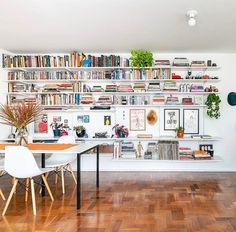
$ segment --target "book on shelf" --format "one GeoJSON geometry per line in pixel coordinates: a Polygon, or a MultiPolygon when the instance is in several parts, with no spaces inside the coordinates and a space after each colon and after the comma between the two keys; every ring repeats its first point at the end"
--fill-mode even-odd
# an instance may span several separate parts
{"type": "Polygon", "coordinates": [[[165,104],[165,99],[164,95],[156,95],[152,97],[152,104],[156,105],[160,105],[165,104]]]}
{"type": "Polygon", "coordinates": [[[191,67],[206,67],[205,61],[200,61],[196,60],[191,62],[191,67]]]}
{"type": "Polygon", "coordinates": [[[149,82],[147,91],[152,92],[160,91],[160,83],[158,82],[154,82],[156,83],[150,83],[149,82]]]}
{"type": "Polygon", "coordinates": [[[204,87],[201,85],[192,84],[190,90],[192,92],[204,92],[204,87]]]}
{"type": "Polygon", "coordinates": [[[113,104],[113,100],[111,96],[100,96],[96,102],[97,105],[112,105],[113,104]]]}
{"type": "Polygon", "coordinates": [[[170,60],[161,60],[157,59],[156,61],[155,59],[155,66],[169,66],[170,64],[170,60]]]}
{"type": "Polygon", "coordinates": [[[189,66],[189,62],[187,58],[183,57],[176,57],[175,59],[174,57],[173,66],[176,66],[179,67],[177,66],[182,67],[188,67],[189,66]]]}
{"type": "Polygon", "coordinates": [[[151,134],[137,134],[137,138],[151,138],[154,136],[151,134]]]}
{"type": "Polygon", "coordinates": [[[180,103],[178,97],[169,96],[168,98],[167,96],[166,103],[164,104],[169,105],[179,105],[180,103]]]}

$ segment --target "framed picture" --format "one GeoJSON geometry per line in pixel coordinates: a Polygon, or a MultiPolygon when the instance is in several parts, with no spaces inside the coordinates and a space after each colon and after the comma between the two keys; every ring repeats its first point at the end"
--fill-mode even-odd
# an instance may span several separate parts
{"type": "Polygon", "coordinates": [[[130,130],[133,131],[145,131],[146,129],[146,113],[145,109],[130,109],[130,130]]]}
{"type": "Polygon", "coordinates": [[[184,133],[187,134],[199,134],[199,109],[184,109],[183,112],[183,121],[184,133]]]}
{"type": "Polygon", "coordinates": [[[176,130],[176,128],[178,128],[180,124],[180,109],[164,109],[164,130],[168,131],[169,130],[176,130]]]}
{"type": "Polygon", "coordinates": [[[77,122],[79,123],[83,123],[83,115],[78,115],[77,118],[77,122]]]}
{"type": "Polygon", "coordinates": [[[47,114],[43,114],[41,117],[36,120],[35,119],[34,126],[34,133],[43,134],[48,133],[48,118],[47,114]]]}

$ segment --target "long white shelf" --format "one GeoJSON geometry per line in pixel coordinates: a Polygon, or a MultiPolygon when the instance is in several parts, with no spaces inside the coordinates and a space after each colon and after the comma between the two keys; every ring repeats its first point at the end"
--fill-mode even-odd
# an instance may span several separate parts
{"type": "Polygon", "coordinates": [[[222,162],[223,160],[222,158],[218,156],[214,156],[211,160],[180,160],[167,160],[151,159],[144,159],[143,157],[141,158],[126,159],[126,158],[113,159],[114,162],[125,162],[129,161],[136,162],[157,162],[166,163],[164,162],[173,163],[183,163],[181,162],[188,163],[207,163],[218,162],[222,162]]]}
{"type": "Polygon", "coordinates": [[[221,93],[217,92],[181,92],[167,91],[145,92],[66,92],[60,91],[62,92],[9,92],[4,94],[9,95],[37,95],[56,94],[83,94],[102,95],[133,95],[155,95],[159,94],[166,95],[208,95],[212,93],[219,94],[221,93]]]}
{"type": "MultiPolygon", "coordinates": [[[[170,105],[164,104],[154,104],[152,105],[107,105],[105,106],[110,106],[112,108],[110,109],[119,107],[134,108],[147,108],[164,107],[170,108],[175,107],[185,108],[200,107],[206,107],[206,105],[188,105],[174,104],[170,105]]],[[[100,106],[98,105],[40,105],[44,108],[75,108],[87,107],[100,106]]],[[[106,110],[109,111],[109,109],[106,110]]],[[[99,111],[98,109],[97,111],[99,111]]]]}
{"type": "Polygon", "coordinates": [[[72,83],[77,82],[96,83],[125,83],[123,82],[130,83],[143,82],[147,83],[156,82],[175,82],[198,83],[207,83],[207,82],[211,83],[215,83],[220,81],[220,79],[149,79],[139,80],[115,79],[71,79],[67,79],[61,80],[63,79],[57,80],[45,80],[41,79],[43,80],[8,80],[5,82],[11,83],[11,82],[30,83],[65,83],[67,82],[72,83]]]}
{"type": "MultiPolygon", "coordinates": [[[[14,67],[10,68],[3,68],[3,70],[10,71],[21,71],[25,72],[32,71],[67,71],[71,72],[82,71],[94,71],[99,70],[103,71],[108,70],[115,70],[120,69],[127,70],[136,69],[138,68],[126,67],[14,67]]],[[[201,67],[182,66],[164,65],[160,65],[151,67],[142,68],[146,70],[150,69],[154,69],[165,68],[173,70],[203,70],[203,71],[207,70],[211,71],[218,70],[222,67],[216,66],[217,67],[212,66],[208,67],[207,66],[201,67]]]]}
{"type": "MultiPolygon", "coordinates": [[[[107,141],[105,142],[122,141],[167,141],[165,140],[172,141],[217,141],[221,140],[221,138],[216,136],[213,136],[210,138],[203,139],[199,138],[192,138],[188,136],[187,136],[183,138],[178,138],[171,136],[158,136],[160,137],[146,138],[129,137],[125,138],[76,138],[77,141],[98,141],[102,142],[107,141]]],[[[57,140],[60,138],[56,137],[34,137],[33,140],[57,140]]]]}

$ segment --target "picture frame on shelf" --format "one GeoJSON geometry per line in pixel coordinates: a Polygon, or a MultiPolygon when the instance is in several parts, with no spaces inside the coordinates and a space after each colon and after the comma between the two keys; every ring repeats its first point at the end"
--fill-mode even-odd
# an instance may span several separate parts
{"type": "Polygon", "coordinates": [[[184,133],[187,134],[199,134],[199,109],[184,109],[183,112],[183,121],[184,133]]]}
{"type": "Polygon", "coordinates": [[[145,131],[146,129],[146,110],[144,109],[130,109],[129,114],[130,112],[130,131],[145,131]]]}
{"type": "Polygon", "coordinates": [[[83,123],[89,123],[90,121],[90,116],[88,115],[83,115],[83,123]]]}
{"type": "Polygon", "coordinates": [[[180,126],[180,109],[164,109],[164,130],[167,131],[173,131],[180,126]]]}
{"type": "Polygon", "coordinates": [[[36,119],[34,123],[34,133],[37,134],[47,134],[48,132],[48,116],[47,114],[43,114],[40,118],[36,119]]]}

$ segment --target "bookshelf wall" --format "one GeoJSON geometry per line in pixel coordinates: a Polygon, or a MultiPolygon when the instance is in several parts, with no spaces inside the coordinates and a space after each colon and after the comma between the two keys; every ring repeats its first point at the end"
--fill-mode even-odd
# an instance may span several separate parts
{"type": "MultiPolygon", "coordinates": [[[[118,123],[129,128],[129,115],[130,109],[145,109],[146,115],[151,109],[155,110],[158,116],[158,123],[154,126],[147,125],[145,130],[140,133],[152,134],[152,138],[136,138],[140,132],[130,131],[129,137],[124,139],[104,138],[92,138],[96,131],[93,125],[85,125],[88,133],[88,138],[82,138],[78,140],[88,141],[98,141],[110,143],[122,141],[131,141],[134,143],[141,141],[144,145],[151,141],[160,141],[164,140],[173,141],[178,141],[182,144],[194,141],[196,149],[201,142],[212,142],[221,139],[213,135],[207,138],[193,137],[186,135],[184,139],[175,138],[175,133],[172,131],[164,131],[163,124],[164,109],[180,109],[182,115],[183,109],[199,109],[200,124],[199,134],[204,134],[205,101],[208,94],[213,93],[220,94],[217,84],[221,79],[215,74],[221,67],[209,67],[205,66],[199,67],[179,67],[171,65],[158,65],[142,70],[129,67],[129,62],[127,58],[113,55],[109,56],[93,56],[89,55],[91,63],[83,67],[83,55],[73,53],[62,56],[22,56],[11,56],[3,55],[3,68],[7,73],[7,81],[8,89],[5,94],[9,104],[19,101],[32,102],[38,102],[44,107],[45,111],[48,115],[60,115],[62,111],[69,120],[71,128],[77,124],[77,119],[79,115],[86,114],[90,115],[91,121],[96,120],[100,116],[99,122],[101,125],[104,115],[111,116],[112,125],[106,127],[98,127],[97,130],[107,130],[110,137],[112,133],[112,126],[118,123]],[[107,106],[111,109],[97,110],[93,110],[92,106],[107,106]],[[179,73],[182,79],[172,79],[172,73],[179,73]],[[188,98],[192,98],[192,102],[184,101],[188,98]],[[205,92],[206,88],[210,89],[210,92],[205,92]],[[191,71],[191,75],[186,74],[191,71]]],[[[51,138],[52,134],[51,132],[47,135],[42,135],[46,138],[51,138]]],[[[52,116],[49,116],[49,120],[52,120],[52,116]]]]}

